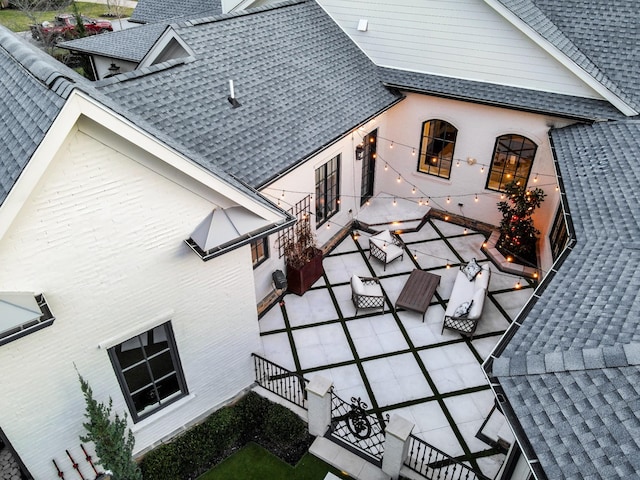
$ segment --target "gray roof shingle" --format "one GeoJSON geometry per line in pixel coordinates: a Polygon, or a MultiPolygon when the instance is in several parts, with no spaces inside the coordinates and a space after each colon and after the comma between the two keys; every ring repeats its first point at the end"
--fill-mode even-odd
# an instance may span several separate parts
{"type": "Polygon", "coordinates": [[[181,143],[200,156],[206,168],[215,165],[255,187],[266,183],[402,98],[383,86],[376,67],[314,1],[293,1],[257,11],[187,22],[173,26],[178,34],[195,51],[195,60],[150,75],[147,68],[101,81],[98,88],[164,133],[175,136],[181,143]],[[229,79],[234,80],[237,98],[242,107],[232,108],[227,100],[229,79]]]}
{"type": "Polygon", "coordinates": [[[606,101],[507,86],[422,73],[406,71],[385,67],[380,67],[381,74],[385,84],[402,89],[460,100],[477,102],[495,106],[571,118],[586,120],[615,119],[624,118],[623,114],[606,101]]]}
{"type": "Polygon", "coordinates": [[[74,51],[93,54],[135,62],[140,62],[145,56],[167,28],[168,23],[152,23],[154,24],[143,25],[118,31],[85,37],[61,43],[59,46],[74,51]]]}
{"type": "Polygon", "coordinates": [[[640,194],[637,188],[640,178],[637,160],[640,155],[640,121],[625,120],[583,125],[575,125],[551,131],[551,136],[562,176],[577,242],[566,258],[509,342],[499,349],[491,374],[496,376],[513,410],[512,421],[520,424],[548,478],[627,478],[640,476],[640,382],[640,268],[640,248],[637,243],[640,233],[640,194]],[[545,371],[525,367],[540,364],[534,359],[545,358],[545,371]]]}
{"type": "Polygon", "coordinates": [[[131,17],[131,21],[142,23],[152,23],[169,21],[176,18],[184,16],[192,16],[208,12],[207,15],[218,15],[222,13],[221,0],[139,0],[131,17]]]}
{"type": "Polygon", "coordinates": [[[26,165],[59,113],[74,84],[75,73],[65,67],[58,69],[58,63],[49,56],[28,47],[12,33],[0,25],[0,89],[3,93],[0,111],[0,204],[2,204],[26,165]]]}
{"type": "Polygon", "coordinates": [[[579,66],[636,110],[640,109],[640,86],[637,81],[640,74],[640,29],[640,11],[636,0],[611,0],[604,2],[597,0],[498,0],[543,37],[555,46],[579,66]]]}

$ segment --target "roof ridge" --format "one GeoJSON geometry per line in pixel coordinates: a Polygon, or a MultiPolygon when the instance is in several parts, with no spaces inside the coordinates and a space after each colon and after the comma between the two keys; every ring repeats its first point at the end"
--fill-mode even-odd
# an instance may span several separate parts
{"type": "Polygon", "coordinates": [[[616,368],[636,366],[640,366],[640,343],[632,341],[632,343],[581,349],[571,349],[563,351],[557,351],[541,354],[519,354],[508,358],[502,357],[493,360],[493,376],[520,376],[590,370],[600,370],[606,368],[616,368]]]}
{"type": "Polygon", "coordinates": [[[201,25],[205,24],[218,22],[240,17],[253,15],[261,13],[265,11],[275,10],[288,7],[293,5],[305,3],[310,0],[287,0],[277,3],[265,5],[247,10],[240,10],[233,12],[229,12],[214,16],[195,18],[169,24],[173,27],[180,28],[184,27],[201,25]]]}
{"type": "Polygon", "coordinates": [[[64,74],[55,66],[50,62],[54,61],[58,62],[51,57],[51,61],[23,42],[5,27],[0,27],[0,48],[4,49],[10,57],[33,77],[47,88],[55,93],[62,98],[68,98],[70,93],[77,84],[71,77],[64,74]]]}

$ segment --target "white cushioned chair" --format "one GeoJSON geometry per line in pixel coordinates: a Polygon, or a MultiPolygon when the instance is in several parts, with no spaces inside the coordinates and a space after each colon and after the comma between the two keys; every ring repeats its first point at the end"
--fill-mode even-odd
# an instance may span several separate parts
{"type": "Polygon", "coordinates": [[[369,238],[369,258],[373,257],[381,261],[384,266],[383,270],[386,271],[386,265],[397,258],[403,258],[404,252],[404,247],[403,243],[397,235],[393,234],[388,230],[384,230],[369,238]]]}
{"type": "Polygon", "coordinates": [[[352,300],[356,309],[356,315],[358,314],[358,310],[364,308],[376,308],[381,307],[384,314],[384,296],[381,288],[379,279],[374,277],[360,277],[354,274],[351,279],[352,300]]]}
{"type": "Polygon", "coordinates": [[[468,336],[472,338],[482,315],[484,305],[491,274],[488,263],[485,263],[482,267],[477,275],[470,281],[462,268],[458,271],[445,313],[443,323],[442,332],[446,328],[468,336]],[[459,307],[468,302],[471,305],[466,314],[459,315],[459,307]]]}

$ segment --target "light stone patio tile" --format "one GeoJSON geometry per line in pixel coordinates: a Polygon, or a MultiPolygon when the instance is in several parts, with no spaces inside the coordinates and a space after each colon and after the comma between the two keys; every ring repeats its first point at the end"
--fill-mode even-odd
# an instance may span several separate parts
{"type": "Polygon", "coordinates": [[[391,366],[394,372],[394,376],[397,378],[401,378],[411,376],[418,374],[422,375],[422,371],[413,353],[408,353],[387,357],[387,360],[391,366]]]}
{"type": "Polygon", "coordinates": [[[404,256],[393,260],[385,266],[381,261],[374,257],[368,258],[368,260],[372,267],[375,273],[375,276],[382,277],[386,275],[409,272],[416,268],[409,254],[408,255],[405,250],[404,256]]]}
{"type": "Polygon", "coordinates": [[[445,242],[441,240],[436,241],[427,242],[411,245],[410,248],[411,252],[417,256],[417,261],[421,268],[428,269],[446,266],[447,262],[453,263],[458,261],[454,253],[445,242]]]}
{"type": "Polygon", "coordinates": [[[512,320],[515,319],[522,308],[529,300],[533,294],[534,290],[535,289],[529,288],[496,295],[494,297],[503,309],[508,313],[512,320]]]}
{"type": "Polygon", "coordinates": [[[429,223],[425,223],[419,231],[415,232],[408,232],[401,234],[401,237],[404,242],[409,242],[422,241],[431,239],[440,238],[440,237],[434,229],[429,223]]]}
{"type": "MultiPolygon", "coordinates": [[[[419,433],[431,432],[445,427],[449,428],[449,423],[440,406],[436,400],[431,401],[408,407],[410,410],[412,415],[416,422],[416,427],[413,432],[421,432],[419,433]]],[[[433,445],[439,445],[438,443],[430,442],[433,445]]],[[[424,436],[420,437],[428,441],[424,436]]]]}
{"type": "Polygon", "coordinates": [[[522,277],[504,272],[500,271],[492,262],[488,262],[491,272],[491,279],[490,277],[489,291],[494,291],[514,288],[519,279],[524,285],[522,277]]]}
{"type": "Polygon", "coordinates": [[[451,238],[449,241],[452,246],[465,261],[467,262],[474,258],[479,261],[487,258],[481,249],[482,245],[485,240],[484,236],[480,234],[467,234],[466,236],[462,237],[451,238]]]}
{"type": "Polygon", "coordinates": [[[387,358],[380,358],[382,359],[370,360],[362,363],[366,376],[370,383],[379,382],[383,382],[388,379],[395,379],[393,369],[387,358]]]}
{"type": "Polygon", "coordinates": [[[355,274],[363,276],[369,276],[369,271],[363,258],[360,253],[352,253],[344,255],[325,257],[323,261],[323,268],[328,279],[331,284],[349,282],[351,276],[355,274]]]}
{"type": "Polygon", "coordinates": [[[419,347],[437,344],[443,341],[442,335],[440,334],[443,314],[444,310],[439,306],[430,306],[427,312],[427,319],[423,324],[420,315],[412,312],[400,312],[398,313],[412,342],[415,347],[419,347]],[[437,324],[434,321],[428,322],[429,313],[433,311],[432,316],[437,317],[437,324]]]}
{"type": "Polygon", "coordinates": [[[285,306],[289,321],[292,327],[306,325],[336,319],[339,317],[331,299],[328,289],[323,288],[318,290],[312,290],[308,291],[302,296],[291,294],[285,295],[285,306]]]}
{"type": "Polygon", "coordinates": [[[423,432],[419,435],[428,443],[435,446],[449,455],[454,457],[459,456],[464,454],[464,451],[450,426],[447,426],[423,432]]]}
{"type": "Polygon", "coordinates": [[[263,350],[263,356],[267,359],[289,370],[295,370],[295,365],[288,336],[286,333],[279,333],[277,334],[272,334],[261,337],[263,350]]]}
{"type": "Polygon", "coordinates": [[[489,457],[482,457],[477,459],[477,463],[484,475],[490,478],[496,478],[498,474],[507,457],[503,454],[497,454],[489,457]]]}
{"type": "Polygon", "coordinates": [[[469,448],[473,454],[490,448],[490,446],[475,436],[478,431],[481,427],[483,422],[483,419],[466,422],[455,422],[469,448]]]}
{"type": "Polygon", "coordinates": [[[379,317],[369,317],[367,318],[362,318],[350,320],[346,321],[347,327],[352,339],[361,338],[372,337],[377,335],[373,327],[373,322],[377,321],[379,317]]]}
{"type": "Polygon", "coordinates": [[[348,365],[329,369],[330,375],[334,385],[334,387],[347,388],[356,387],[360,387],[364,385],[362,377],[358,368],[356,365],[348,365]]]}
{"type": "Polygon", "coordinates": [[[292,331],[292,334],[296,348],[300,349],[301,348],[316,345],[321,345],[320,338],[318,334],[318,329],[311,327],[292,331]]]}
{"type": "Polygon", "coordinates": [[[467,394],[463,395],[459,395],[443,399],[449,412],[457,424],[475,421],[479,421],[482,423],[490,410],[491,404],[485,412],[479,409],[477,404],[472,397],[472,394],[467,394]]]}
{"type": "MultiPolygon", "coordinates": [[[[343,317],[347,318],[355,316],[355,307],[352,300],[352,293],[350,285],[340,285],[342,286],[332,287],[332,289],[338,303],[338,306],[343,317]]],[[[358,312],[361,313],[369,313],[373,311],[373,309],[363,309],[358,312]]],[[[377,309],[381,312],[381,307],[377,309]]]]}
{"type": "Polygon", "coordinates": [[[332,250],[331,255],[339,253],[354,252],[358,251],[357,245],[352,236],[348,235],[332,250]]]}
{"type": "Polygon", "coordinates": [[[392,313],[385,313],[384,315],[373,317],[371,323],[375,331],[379,335],[383,335],[389,332],[397,331],[398,327],[397,322],[392,313]]]}
{"type": "Polygon", "coordinates": [[[320,277],[316,282],[312,284],[312,288],[314,288],[326,286],[326,281],[325,283],[324,277],[320,277]]]}
{"type": "Polygon", "coordinates": [[[509,327],[510,323],[488,297],[484,306],[482,318],[481,318],[476,330],[475,335],[479,335],[487,333],[494,333],[503,332],[509,327]]]}
{"type": "Polygon", "coordinates": [[[386,333],[377,337],[382,347],[382,353],[390,353],[402,350],[405,350],[409,348],[409,346],[405,338],[399,330],[386,333]]]}
{"type": "Polygon", "coordinates": [[[448,300],[451,294],[456,277],[459,270],[459,266],[452,266],[449,268],[443,268],[435,270],[429,272],[441,276],[440,282],[436,291],[440,296],[444,300],[448,300]]]}
{"type": "Polygon", "coordinates": [[[366,337],[353,338],[356,350],[360,358],[364,358],[377,355],[384,353],[384,349],[380,341],[380,339],[375,333],[374,335],[366,337]]]}
{"type": "MultiPolygon", "coordinates": [[[[443,235],[447,237],[457,235],[462,235],[465,227],[451,223],[440,220],[433,219],[433,223],[436,227],[443,235]]],[[[467,231],[472,232],[471,229],[467,231]]]]}
{"type": "Polygon", "coordinates": [[[371,401],[367,392],[363,384],[348,387],[342,388],[341,389],[338,385],[334,385],[334,391],[337,396],[346,402],[350,402],[351,398],[359,398],[371,408],[371,401]]]}
{"type": "Polygon", "coordinates": [[[280,307],[277,303],[267,312],[259,320],[259,327],[261,333],[266,332],[277,330],[285,328],[284,317],[280,307]]]}
{"type": "Polygon", "coordinates": [[[409,422],[414,425],[414,427],[411,433],[415,434],[417,429],[416,422],[412,412],[412,407],[402,407],[400,408],[392,409],[383,411],[383,414],[389,414],[390,418],[394,414],[395,414],[401,417],[409,422]]]}
{"type": "Polygon", "coordinates": [[[397,379],[392,377],[380,382],[370,382],[371,388],[377,403],[380,407],[384,407],[404,402],[409,399],[405,398],[405,397],[400,384],[397,379]]]}
{"type": "Polygon", "coordinates": [[[473,338],[472,344],[477,351],[481,357],[483,361],[487,359],[501,338],[500,335],[497,335],[493,337],[478,338],[480,339],[473,338]]]}
{"type": "Polygon", "coordinates": [[[422,373],[416,374],[397,378],[397,381],[403,394],[404,401],[409,401],[432,396],[433,392],[422,373]]]}
{"type": "Polygon", "coordinates": [[[307,369],[330,364],[326,356],[325,351],[322,345],[318,344],[319,345],[313,345],[307,346],[297,349],[298,358],[302,369],[307,369]]]}
{"type": "Polygon", "coordinates": [[[406,282],[409,277],[409,273],[404,275],[387,278],[382,278],[380,281],[383,289],[392,305],[394,305],[400,293],[406,282]]]}

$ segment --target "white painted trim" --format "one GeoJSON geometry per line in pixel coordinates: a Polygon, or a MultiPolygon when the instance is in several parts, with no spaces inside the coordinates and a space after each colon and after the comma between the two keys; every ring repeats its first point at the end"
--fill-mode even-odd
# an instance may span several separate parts
{"type": "Polygon", "coordinates": [[[79,90],[74,90],[31,158],[0,208],[0,240],[17,216],[20,210],[55,156],[71,132],[78,130],[78,119],[83,115],[144,150],[156,158],[233,202],[246,208],[269,221],[276,222],[284,220],[285,215],[279,212],[276,207],[270,208],[254,200],[246,194],[188,158],[164,144],[148,133],[79,90]]]}
{"type": "Polygon", "coordinates": [[[197,395],[191,393],[186,396],[177,400],[163,408],[151,414],[147,417],[131,426],[130,429],[134,434],[153,424],[167,415],[183,407],[187,403],[195,399],[197,395]]]}
{"type": "Polygon", "coordinates": [[[534,29],[516,15],[497,0],[483,0],[488,5],[555,59],[568,69],[591,88],[599,94],[620,111],[627,116],[634,116],[640,114],[636,110],[629,105],[623,100],[588,73],[554,45],[543,37],[534,29]]]}
{"type": "Polygon", "coordinates": [[[195,53],[191,48],[175,31],[171,26],[168,26],[158,39],[139,63],[137,69],[152,65],[156,59],[164,50],[167,47],[171,40],[175,40],[184,48],[187,53],[187,56],[194,57],[195,53]]]}
{"type": "Polygon", "coordinates": [[[176,313],[172,310],[167,310],[148,321],[137,325],[132,329],[122,332],[115,336],[103,341],[98,344],[99,349],[105,350],[120,344],[134,337],[150,330],[160,325],[165,323],[173,318],[176,313]]]}

